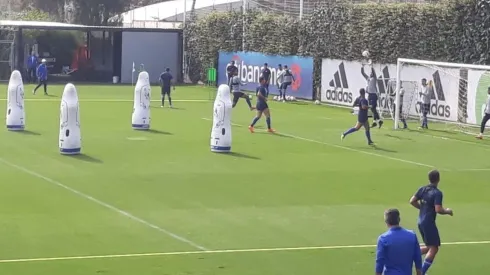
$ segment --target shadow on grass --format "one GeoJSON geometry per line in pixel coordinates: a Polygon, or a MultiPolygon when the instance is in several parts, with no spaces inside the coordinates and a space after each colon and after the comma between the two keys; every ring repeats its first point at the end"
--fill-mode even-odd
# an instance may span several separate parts
{"type": "Polygon", "coordinates": [[[153,134],[169,135],[173,135],[172,133],[158,130],[156,129],[150,129],[146,131],[153,134]]]}
{"type": "Polygon", "coordinates": [[[249,159],[256,160],[260,160],[260,158],[253,156],[241,153],[235,152],[231,152],[227,153],[216,153],[216,154],[228,156],[239,158],[249,159]]]}
{"type": "Polygon", "coordinates": [[[413,139],[406,137],[402,137],[396,136],[389,134],[385,134],[385,136],[391,138],[399,140],[404,140],[413,141],[413,139]]]}
{"type": "Polygon", "coordinates": [[[12,132],[21,134],[26,135],[40,136],[41,134],[41,133],[28,130],[24,130],[22,131],[10,131],[12,132]]]}
{"type": "Polygon", "coordinates": [[[80,154],[76,155],[66,155],[66,156],[77,160],[94,163],[103,163],[103,161],[99,159],[95,158],[85,154],[80,154]]]}

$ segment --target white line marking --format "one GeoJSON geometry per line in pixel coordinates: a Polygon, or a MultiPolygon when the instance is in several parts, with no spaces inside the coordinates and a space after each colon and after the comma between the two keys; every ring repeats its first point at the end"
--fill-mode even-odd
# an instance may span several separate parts
{"type": "Polygon", "coordinates": [[[209,250],[204,247],[197,244],[185,238],[171,232],[147,221],[133,215],[127,212],[93,197],[70,187],[50,178],[44,176],[38,173],[23,167],[17,165],[0,158],[0,162],[1,162],[11,167],[38,178],[62,188],[71,192],[77,195],[93,202],[111,210],[129,218],[140,223],[152,228],[173,238],[184,243],[191,245],[191,246],[200,250],[209,250]]]}
{"type": "Polygon", "coordinates": [[[137,141],[143,141],[150,140],[146,137],[127,137],[128,140],[137,141]]]}
{"type": "MultiPolygon", "coordinates": [[[[132,102],[135,100],[131,99],[79,99],[79,102],[132,102]]],[[[50,99],[52,98],[46,99],[26,98],[25,97],[24,101],[39,101],[56,102],[60,102],[62,98],[54,99],[50,99]]],[[[178,100],[180,99],[174,99],[171,101],[180,102],[208,102],[211,100],[199,99],[194,99],[196,100],[190,99],[188,100],[184,99],[178,100]]],[[[151,102],[161,102],[161,100],[151,100],[151,102]]],[[[2,98],[0,101],[6,101],[7,99],[2,98]]]]}
{"type": "MultiPolygon", "coordinates": [[[[266,252],[302,251],[313,250],[331,250],[348,249],[371,248],[375,248],[377,245],[345,245],[343,246],[325,246],[303,247],[294,247],[272,248],[242,249],[213,250],[199,251],[164,252],[148,253],[121,254],[105,255],[79,256],[55,257],[36,258],[14,259],[10,259],[0,260],[0,263],[32,262],[60,261],[63,260],[76,260],[91,259],[118,258],[141,257],[169,256],[176,255],[209,254],[222,254],[243,253],[266,252]]],[[[467,242],[450,242],[442,243],[442,245],[467,245],[490,244],[490,241],[469,241],[467,242]]]]}
{"type": "Polygon", "coordinates": [[[490,171],[490,168],[471,168],[467,169],[459,169],[455,171],[458,171],[463,172],[467,171],[467,172],[471,171],[475,172],[473,171],[490,171]]]}
{"type": "MultiPolygon", "coordinates": [[[[433,168],[434,168],[434,166],[426,164],[408,160],[392,157],[384,155],[351,148],[343,146],[325,142],[315,140],[302,137],[280,132],[277,133],[296,139],[310,142],[325,145],[332,147],[360,153],[379,157],[397,161],[424,167],[433,168]]],[[[232,124],[240,127],[245,127],[242,125],[236,124],[232,124]]],[[[205,118],[201,118],[204,120],[210,120],[212,119],[205,118]]],[[[440,170],[446,171],[448,171],[444,169],[440,170]]]]}

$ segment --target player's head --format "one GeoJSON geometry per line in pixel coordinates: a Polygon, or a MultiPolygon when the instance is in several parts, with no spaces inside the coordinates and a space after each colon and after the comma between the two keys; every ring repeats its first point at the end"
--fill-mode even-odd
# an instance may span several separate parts
{"type": "Polygon", "coordinates": [[[287,65],[286,65],[284,65],[284,69],[286,69],[287,71],[288,67],[287,65]]]}
{"type": "Polygon", "coordinates": [[[268,68],[268,63],[264,63],[264,69],[268,68]]]}
{"type": "Polygon", "coordinates": [[[43,59],[41,60],[42,64],[46,64],[46,59],[43,59]]]}
{"type": "Polygon", "coordinates": [[[259,76],[259,82],[261,85],[265,84],[265,79],[262,75],[260,78],[259,76]]]}
{"type": "Polygon", "coordinates": [[[235,61],[233,59],[230,63],[231,65],[235,65],[235,61]]]}
{"type": "Polygon", "coordinates": [[[282,65],[280,64],[278,64],[278,68],[281,69],[282,69],[282,65]]]}
{"type": "Polygon", "coordinates": [[[361,88],[359,91],[360,96],[363,98],[365,97],[365,94],[366,92],[364,88],[361,88]]]}
{"type": "Polygon", "coordinates": [[[384,212],[385,223],[386,223],[388,227],[399,226],[400,222],[400,213],[398,209],[389,209],[384,212]]]}
{"type": "Polygon", "coordinates": [[[433,170],[428,173],[429,182],[430,184],[434,185],[438,185],[438,184],[440,180],[440,174],[438,170],[433,170]]]}
{"type": "Polygon", "coordinates": [[[427,85],[427,81],[424,77],[421,81],[421,83],[424,87],[425,86],[427,85]]]}
{"type": "Polygon", "coordinates": [[[170,68],[167,67],[165,70],[166,72],[170,72],[170,68]]]}

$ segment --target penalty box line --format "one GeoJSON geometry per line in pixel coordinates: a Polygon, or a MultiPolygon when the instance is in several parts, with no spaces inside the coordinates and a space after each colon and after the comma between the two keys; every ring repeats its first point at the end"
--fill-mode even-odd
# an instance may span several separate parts
{"type": "MultiPolygon", "coordinates": [[[[396,161],[428,168],[435,168],[435,166],[427,164],[417,162],[403,159],[399,158],[391,157],[386,155],[369,152],[352,148],[331,143],[315,140],[294,135],[289,134],[282,132],[277,132],[277,133],[294,139],[325,145],[331,147],[364,154],[383,158],[396,161]]],[[[245,127],[245,126],[237,124],[231,124],[234,126],[241,127],[245,127]]],[[[212,121],[212,119],[206,118],[202,118],[203,120],[212,121]]],[[[444,171],[448,170],[442,169],[440,170],[444,171]]]]}
{"type": "MultiPolygon", "coordinates": [[[[214,254],[223,254],[246,253],[269,252],[305,251],[324,250],[358,249],[371,248],[375,248],[377,245],[345,245],[341,246],[317,246],[270,248],[242,249],[211,250],[197,251],[164,252],[148,253],[117,254],[103,255],[81,256],[52,257],[38,258],[8,259],[0,260],[0,264],[26,262],[42,262],[55,261],[78,260],[101,259],[129,258],[148,257],[188,255],[199,254],[197,255],[214,254]]],[[[473,245],[490,244],[490,241],[467,241],[465,242],[450,242],[442,243],[442,245],[473,245]]]]}
{"type": "Polygon", "coordinates": [[[43,180],[77,195],[115,212],[132,220],[154,229],[176,240],[189,245],[193,247],[202,251],[209,250],[202,246],[183,237],[147,221],[132,214],[100,200],[75,189],[61,183],[57,181],[47,177],[36,172],[10,162],[0,157],[0,162],[6,165],[16,169],[30,175],[43,180]]]}

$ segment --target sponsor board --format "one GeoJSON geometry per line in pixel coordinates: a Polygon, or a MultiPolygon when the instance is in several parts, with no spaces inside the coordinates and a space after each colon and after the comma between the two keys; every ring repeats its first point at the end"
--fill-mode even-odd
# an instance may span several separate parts
{"type": "MultiPolygon", "coordinates": [[[[434,90],[430,95],[431,99],[431,105],[428,117],[443,120],[457,121],[457,112],[459,92],[459,76],[459,69],[445,69],[443,73],[431,68],[413,65],[407,65],[402,67],[401,76],[402,81],[414,81],[420,83],[422,78],[433,81],[434,90]]],[[[361,73],[361,69],[363,65],[359,62],[325,59],[322,60],[321,95],[320,101],[328,103],[351,106],[355,100],[359,95],[359,89],[367,87],[367,81],[361,73]]],[[[389,80],[395,78],[396,74],[396,65],[392,64],[373,64],[369,66],[365,66],[365,73],[370,75],[372,67],[377,80],[377,87],[379,98],[378,106],[383,110],[388,110],[393,103],[393,98],[388,95],[389,85],[389,80]]],[[[416,91],[416,97],[413,101],[410,108],[409,115],[414,116],[420,116],[421,104],[419,98],[419,91],[416,91]]]]}
{"type": "Polygon", "coordinates": [[[294,76],[295,80],[287,91],[288,95],[304,99],[313,99],[313,58],[309,57],[291,56],[283,56],[267,55],[255,52],[220,52],[218,62],[218,78],[217,76],[218,85],[228,83],[226,68],[229,62],[233,60],[238,68],[241,81],[245,84],[242,89],[248,91],[255,91],[258,84],[261,73],[264,63],[268,63],[268,66],[271,72],[271,79],[269,87],[269,93],[273,95],[279,95],[277,84],[277,66],[280,64],[288,66],[294,76]]]}
{"type": "MultiPolygon", "coordinates": [[[[468,77],[467,118],[467,123],[472,124],[480,124],[485,112],[486,105],[488,102],[489,96],[487,91],[490,86],[490,72],[486,71],[468,70],[468,77]]],[[[490,121],[485,125],[490,126],[490,121]]]]}

